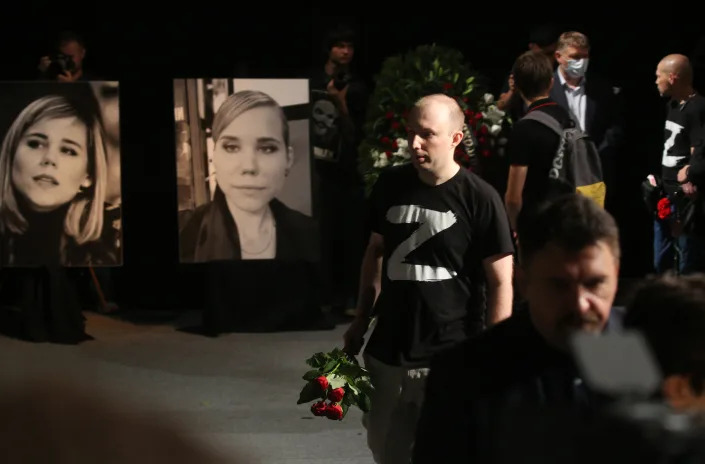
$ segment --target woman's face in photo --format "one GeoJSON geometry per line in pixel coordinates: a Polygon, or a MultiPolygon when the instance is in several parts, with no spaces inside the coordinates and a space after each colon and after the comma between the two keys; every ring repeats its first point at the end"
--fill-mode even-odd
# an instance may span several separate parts
{"type": "Polygon", "coordinates": [[[21,139],[14,157],[12,168],[12,182],[17,191],[26,199],[33,210],[41,212],[53,210],[71,201],[77,194],[80,187],[88,179],[87,132],[86,125],[74,117],[54,119],[42,119],[28,128],[21,139]]]}
{"type": "Polygon", "coordinates": [[[213,160],[218,184],[230,204],[244,211],[256,212],[266,207],[281,189],[284,183],[287,169],[291,166],[292,159],[283,137],[283,122],[276,108],[267,106],[250,109],[233,120],[223,131],[215,145],[213,160]]]}

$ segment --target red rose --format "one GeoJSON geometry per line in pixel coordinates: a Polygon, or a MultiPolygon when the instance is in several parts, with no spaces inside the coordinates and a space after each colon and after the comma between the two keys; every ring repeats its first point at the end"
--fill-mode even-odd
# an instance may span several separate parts
{"type": "Polygon", "coordinates": [[[472,119],[474,115],[474,112],[472,110],[468,109],[465,110],[465,115],[466,115],[468,119],[472,119]]]}
{"type": "Polygon", "coordinates": [[[398,149],[398,144],[396,140],[395,139],[392,143],[392,147],[394,150],[398,149]]]}
{"type": "Polygon", "coordinates": [[[479,121],[483,119],[483,114],[480,112],[479,112],[475,114],[475,120],[479,121]]]}
{"type": "Polygon", "coordinates": [[[388,119],[392,119],[394,116],[394,112],[390,111],[388,111],[385,116],[388,119]]]}
{"type": "Polygon", "coordinates": [[[388,159],[391,159],[392,155],[392,152],[390,151],[385,151],[385,154],[388,159]]]}
{"type": "Polygon", "coordinates": [[[393,121],[391,125],[391,128],[396,130],[397,129],[400,127],[400,123],[397,121],[393,121]]]}
{"type": "Polygon", "coordinates": [[[469,101],[468,97],[463,97],[462,100],[463,102],[467,103],[469,101]]]}
{"type": "Polygon", "coordinates": [[[491,155],[491,151],[488,149],[483,149],[481,152],[482,156],[487,157],[489,157],[491,155]]]}
{"type": "Polygon", "coordinates": [[[444,90],[448,90],[453,88],[453,84],[448,82],[447,82],[443,84],[443,88],[444,90]]]}
{"type": "Polygon", "coordinates": [[[389,144],[391,140],[389,137],[385,136],[380,139],[380,140],[382,144],[389,144]]]}
{"type": "Polygon", "coordinates": [[[332,390],[331,390],[328,395],[328,399],[333,403],[337,403],[341,401],[345,393],[343,388],[337,388],[332,390]]]}
{"type": "Polygon", "coordinates": [[[327,407],[324,401],[319,401],[321,402],[314,403],[311,407],[311,412],[316,416],[322,416],[326,415],[326,411],[327,407]]]}
{"type": "Polygon", "coordinates": [[[670,202],[668,198],[662,198],[657,204],[657,214],[660,219],[665,219],[670,216],[671,212],[671,206],[670,202]]]}
{"type": "Polygon", "coordinates": [[[322,390],[326,391],[329,385],[327,378],[324,376],[319,376],[313,381],[315,382],[320,386],[321,390],[322,390]]]}
{"type": "Polygon", "coordinates": [[[341,406],[337,404],[333,404],[329,406],[328,406],[325,411],[326,417],[332,420],[342,420],[343,416],[343,411],[341,406]]]}
{"type": "Polygon", "coordinates": [[[478,142],[480,145],[484,145],[485,144],[487,140],[484,136],[480,136],[479,138],[478,136],[478,142]]]}
{"type": "Polygon", "coordinates": [[[483,135],[487,135],[489,132],[489,130],[487,126],[486,125],[482,125],[479,129],[479,132],[483,135]]]}

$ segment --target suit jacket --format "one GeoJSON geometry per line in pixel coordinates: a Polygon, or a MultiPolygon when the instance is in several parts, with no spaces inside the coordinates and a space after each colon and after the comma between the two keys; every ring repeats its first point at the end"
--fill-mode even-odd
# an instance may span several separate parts
{"type": "MultiPolygon", "coordinates": [[[[222,260],[237,260],[242,259],[236,224],[229,212],[222,190],[217,189],[212,202],[197,208],[181,230],[180,235],[180,254],[181,262],[204,262],[222,260]]],[[[269,204],[276,223],[276,260],[300,260],[315,262],[320,260],[320,248],[318,227],[315,220],[287,206],[275,198],[269,204]]]]}
{"type": "MultiPolygon", "coordinates": [[[[622,96],[617,87],[613,87],[605,80],[599,76],[588,73],[586,80],[585,94],[586,98],[585,131],[594,141],[603,161],[615,158],[618,154],[624,138],[623,113],[624,109],[622,96]]],[[[554,83],[549,96],[561,106],[570,111],[566,95],[559,76],[560,70],[557,68],[554,74],[554,83]]]]}
{"type": "MultiPolygon", "coordinates": [[[[432,361],[426,388],[426,394],[417,429],[413,463],[461,462],[484,463],[497,462],[506,443],[506,431],[511,430],[513,420],[523,413],[555,407],[583,413],[600,404],[606,399],[590,391],[581,383],[576,364],[570,355],[559,351],[548,345],[534,327],[527,308],[523,307],[506,320],[481,335],[436,356],[432,361]]],[[[621,313],[613,309],[607,330],[621,327],[621,313]]]]}

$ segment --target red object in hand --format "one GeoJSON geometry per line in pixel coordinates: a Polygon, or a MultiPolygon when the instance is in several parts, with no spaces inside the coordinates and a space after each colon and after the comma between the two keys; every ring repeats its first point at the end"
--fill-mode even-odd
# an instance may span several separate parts
{"type": "Polygon", "coordinates": [[[345,393],[343,388],[341,387],[342,388],[337,388],[330,391],[328,395],[328,399],[333,403],[337,403],[341,401],[345,393]]]}
{"type": "Polygon", "coordinates": [[[329,384],[328,379],[324,376],[318,376],[314,381],[320,386],[321,390],[325,390],[328,388],[329,384]]]}
{"type": "Polygon", "coordinates": [[[671,206],[670,202],[668,198],[662,198],[657,204],[657,214],[660,219],[665,219],[669,217],[671,213],[671,206]]]}
{"type": "Polygon", "coordinates": [[[324,401],[319,401],[321,402],[314,403],[311,407],[311,412],[316,416],[322,416],[326,415],[327,406],[324,401]]]}
{"type": "Polygon", "coordinates": [[[343,411],[341,406],[337,404],[329,405],[326,409],[326,417],[332,420],[342,420],[343,416],[343,411]]]}

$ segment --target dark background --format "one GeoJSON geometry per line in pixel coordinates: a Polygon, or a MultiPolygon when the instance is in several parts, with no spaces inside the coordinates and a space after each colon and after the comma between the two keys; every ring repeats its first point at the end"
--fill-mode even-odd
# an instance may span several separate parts
{"type": "MultiPolygon", "coordinates": [[[[385,58],[431,42],[460,49],[471,65],[485,76],[490,91],[496,96],[515,57],[526,49],[529,25],[518,22],[507,24],[490,15],[474,17],[470,8],[448,8],[444,16],[432,17],[419,10],[416,15],[403,15],[401,6],[388,14],[375,10],[353,15],[330,15],[318,9],[283,11],[270,5],[276,14],[217,4],[150,5],[151,13],[141,4],[119,4],[111,10],[91,5],[71,5],[49,13],[44,6],[29,4],[29,14],[4,14],[0,32],[4,46],[0,78],[7,80],[35,78],[38,58],[51,52],[52,39],[60,29],[78,30],[88,43],[85,66],[103,78],[120,81],[121,101],[124,225],[124,266],[116,272],[121,299],[138,306],[173,308],[197,305],[202,297],[203,266],[178,264],[172,79],[176,77],[220,77],[233,76],[267,78],[307,77],[312,67],[321,67],[325,59],[321,42],[327,25],[344,19],[358,28],[359,36],[354,61],[356,70],[373,89],[375,76],[385,58]]],[[[646,175],[658,169],[663,136],[664,100],[659,97],[654,84],[657,61],[670,52],[692,55],[701,34],[699,24],[663,25],[667,21],[656,20],[629,24],[601,20],[562,23],[564,30],[575,29],[587,34],[592,43],[590,71],[598,72],[622,88],[626,102],[627,141],[618,166],[620,207],[616,215],[622,234],[623,254],[622,277],[640,277],[651,271],[652,247],[652,222],[640,199],[639,184],[646,175]]],[[[258,273],[262,290],[287,287],[274,264],[258,273]]],[[[235,282],[246,273],[248,263],[234,263],[233,291],[250,287],[253,282],[235,282]]]]}

